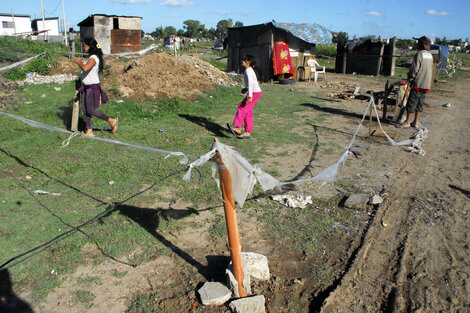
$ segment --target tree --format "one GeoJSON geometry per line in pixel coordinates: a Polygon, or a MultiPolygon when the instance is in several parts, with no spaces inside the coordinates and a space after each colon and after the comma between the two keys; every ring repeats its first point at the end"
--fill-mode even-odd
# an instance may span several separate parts
{"type": "Polygon", "coordinates": [[[236,23],[235,21],[234,27],[243,27],[244,25],[242,22],[238,21],[236,23]]]}
{"type": "Polygon", "coordinates": [[[332,42],[338,44],[345,43],[349,40],[349,36],[347,32],[337,32],[333,37],[332,42]]]}
{"type": "Polygon", "coordinates": [[[200,38],[201,36],[201,32],[205,29],[205,25],[196,20],[187,20],[183,22],[184,26],[182,27],[186,30],[185,34],[186,36],[192,38],[200,38]]]}
{"type": "Polygon", "coordinates": [[[179,37],[185,36],[185,31],[183,29],[179,29],[176,34],[178,35],[176,36],[181,36],[179,37]]]}
{"type": "Polygon", "coordinates": [[[157,27],[155,31],[151,33],[151,35],[157,38],[163,38],[165,36],[165,32],[164,31],[163,26],[159,26],[161,27],[157,27]]]}
{"type": "Polygon", "coordinates": [[[233,23],[232,19],[229,19],[225,20],[221,20],[217,23],[216,28],[216,34],[217,38],[223,38],[227,37],[228,33],[228,28],[231,27],[232,27],[233,23]]]}
{"type": "Polygon", "coordinates": [[[175,35],[177,34],[176,29],[175,27],[171,26],[166,26],[164,30],[165,36],[170,36],[175,35]]]}

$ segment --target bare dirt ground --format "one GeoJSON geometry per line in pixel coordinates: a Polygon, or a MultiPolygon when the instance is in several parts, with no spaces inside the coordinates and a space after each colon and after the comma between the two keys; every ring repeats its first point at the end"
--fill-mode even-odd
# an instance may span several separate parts
{"type": "MultiPolygon", "coordinates": [[[[266,282],[254,282],[253,293],[265,295],[267,312],[470,312],[470,240],[468,236],[470,197],[470,108],[466,92],[470,82],[470,69],[464,67],[464,73],[457,82],[437,84],[428,96],[422,123],[430,132],[424,143],[425,156],[408,153],[401,147],[392,146],[382,137],[358,137],[358,143],[370,143],[371,147],[359,157],[350,156],[340,169],[336,181],[323,186],[313,183],[299,186],[293,193],[327,198],[346,194],[352,185],[373,194],[386,189],[385,201],[377,206],[354,210],[343,208],[332,210],[338,214],[348,214],[353,226],[337,224],[340,234],[322,242],[323,254],[307,255],[290,247],[286,243],[267,240],[256,218],[257,213],[248,201],[238,213],[242,250],[260,253],[268,257],[272,278],[266,282]],[[449,108],[439,107],[444,103],[452,103],[449,108]]],[[[36,308],[37,312],[125,312],[131,296],[138,294],[153,295],[155,312],[229,312],[228,306],[202,307],[194,290],[206,281],[225,281],[224,271],[229,261],[229,250],[224,242],[211,240],[207,226],[199,228],[184,227],[184,231],[163,235],[150,220],[145,225],[156,239],[156,244],[166,246],[173,253],[157,256],[151,261],[133,269],[110,260],[98,265],[81,265],[73,274],[64,276],[60,287],[50,294],[45,302],[36,308]],[[80,302],[76,295],[82,289],[96,295],[91,304],[80,302]]],[[[304,82],[293,85],[293,91],[302,90],[327,103],[327,109],[307,103],[298,120],[309,120],[321,113],[332,114],[325,121],[313,126],[330,131],[319,135],[319,141],[333,146],[339,151],[347,146],[367,104],[366,100],[332,100],[327,97],[327,92],[337,92],[340,86],[360,86],[362,90],[383,91],[384,81],[373,78],[328,74],[329,87],[325,83],[304,82]]],[[[290,179],[298,173],[304,179],[334,163],[336,159],[321,154],[309,165],[312,152],[302,150],[280,163],[275,159],[262,160],[263,168],[276,168],[284,179],[290,179]]],[[[144,209],[161,209],[166,216],[183,215],[190,209],[191,204],[177,203],[147,203],[144,209]]],[[[191,223],[214,218],[209,210],[201,210],[191,223]]],[[[399,141],[410,137],[415,130],[402,128],[395,139],[399,141]]],[[[91,256],[100,253],[92,246],[84,248],[82,254],[91,256]]],[[[299,130],[314,127],[305,123],[299,123],[299,130]]],[[[290,214],[290,209],[284,208],[278,214],[290,214]]],[[[328,207],[318,208],[313,204],[312,209],[329,211],[328,207]]],[[[270,201],[268,197],[260,197],[261,204],[270,201]]],[[[385,124],[386,129],[395,130],[394,126],[385,124]]],[[[18,293],[24,299],[28,293],[18,293]]]]}

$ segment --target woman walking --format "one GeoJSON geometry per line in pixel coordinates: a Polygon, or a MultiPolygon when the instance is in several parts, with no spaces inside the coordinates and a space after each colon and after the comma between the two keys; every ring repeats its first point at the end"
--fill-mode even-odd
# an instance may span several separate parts
{"type": "Polygon", "coordinates": [[[92,115],[108,122],[111,128],[111,132],[114,133],[117,129],[118,123],[118,119],[109,117],[101,111],[97,110],[101,103],[105,103],[108,101],[108,97],[101,87],[99,75],[102,71],[104,67],[103,54],[101,48],[95,39],[87,37],[83,41],[83,46],[84,50],[89,56],[85,61],[80,58],[76,58],[75,61],[82,70],[80,77],[82,84],[82,86],[78,89],[81,94],[84,117],[86,125],[86,131],[85,135],[90,136],[94,136],[92,129],[92,115]]]}

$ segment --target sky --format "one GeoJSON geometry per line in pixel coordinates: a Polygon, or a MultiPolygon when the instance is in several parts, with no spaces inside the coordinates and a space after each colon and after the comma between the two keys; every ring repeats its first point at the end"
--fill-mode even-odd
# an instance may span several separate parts
{"type": "MultiPolygon", "coordinates": [[[[332,31],[348,33],[349,38],[375,35],[385,39],[395,37],[405,39],[425,35],[432,39],[441,38],[467,40],[470,36],[469,20],[470,16],[470,0],[464,0],[417,0],[413,1],[395,0],[261,0],[101,0],[42,0],[46,17],[58,17],[63,20],[62,1],[64,2],[67,29],[71,27],[78,29],[77,24],[91,14],[134,16],[142,17],[142,30],[149,33],[161,26],[172,26],[178,29],[183,29],[183,22],[190,19],[199,21],[208,29],[216,26],[218,21],[231,18],[233,22],[240,21],[246,26],[265,23],[274,20],[281,23],[317,23],[332,31]]],[[[0,0],[0,14],[23,14],[30,15],[32,19],[41,17],[41,0],[0,0]]]]}

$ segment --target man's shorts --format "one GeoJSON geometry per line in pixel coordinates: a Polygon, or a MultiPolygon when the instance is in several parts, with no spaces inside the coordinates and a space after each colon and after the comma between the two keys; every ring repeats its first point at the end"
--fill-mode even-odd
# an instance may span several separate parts
{"type": "Polygon", "coordinates": [[[426,96],[426,92],[417,91],[416,89],[412,89],[409,96],[406,107],[408,113],[424,112],[423,111],[424,103],[426,96]]]}

